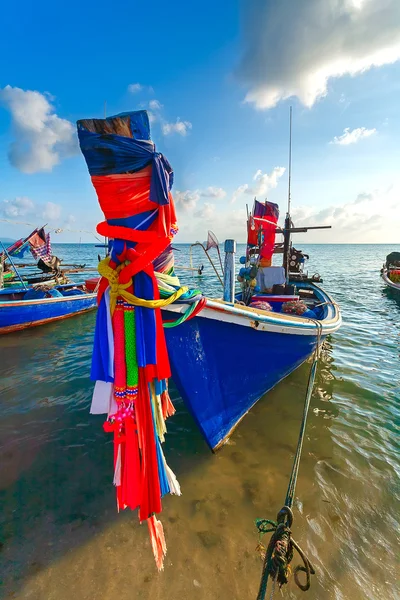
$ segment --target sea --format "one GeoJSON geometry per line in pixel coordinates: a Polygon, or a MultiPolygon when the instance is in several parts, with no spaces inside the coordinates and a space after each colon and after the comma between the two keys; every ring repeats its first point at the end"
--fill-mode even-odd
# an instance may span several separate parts
{"type": "MultiPolygon", "coordinates": [[[[117,512],[113,484],[113,446],[111,437],[102,430],[103,417],[88,414],[93,386],[89,376],[95,316],[94,312],[60,322],[0,337],[0,598],[39,600],[187,600],[256,600],[263,564],[255,548],[259,542],[254,519],[274,519],[283,504],[297,441],[310,364],[305,363],[254,406],[224,447],[214,455],[208,449],[172,382],[171,393],[177,412],[169,421],[164,453],[181,484],[182,496],[165,497],[161,516],[168,546],[164,572],[156,572],[146,525],[140,525],[136,512],[117,512]]],[[[298,590],[292,576],[282,591],[283,598],[318,600],[399,600],[399,550],[400,300],[385,289],[379,273],[386,255],[400,245],[297,245],[310,256],[307,266],[309,274],[320,273],[324,287],[342,307],[343,327],[325,341],[313,392],[297,486],[292,532],[316,569],[308,593],[298,590]]],[[[190,258],[189,245],[176,245],[175,258],[180,281],[214,296],[221,296],[221,286],[208,261],[197,246],[190,258]],[[196,273],[201,264],[205,266],[201,277],[196,273]]],[[[105,249],[86,244],[54,246],[53,250],[66,263],[79,263],[94,268],[105,249]]],[[[250,348],[230,347],[232,368],[250,372],[255,361],[268,362],[268,356],[254,356],[250,348]]],[[[212,258],[219,264],[215,250],[212,258]]],[[[293,568],[299,563],[295,554],[293,568]]]]}

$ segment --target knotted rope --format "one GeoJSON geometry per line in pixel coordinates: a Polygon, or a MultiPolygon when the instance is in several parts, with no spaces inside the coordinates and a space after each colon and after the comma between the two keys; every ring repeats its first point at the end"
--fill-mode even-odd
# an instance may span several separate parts
{"type": "Polygon", "coordinates": [[[284,506],[278,513],[276,522],[265,519],[257,519],[256,524],[260,536],[260,540],[257,549],[264,560],[263,568],[257,600],[265,600],[269,576],[273,581],[271,600],[273,596],[276,582],[281,587],[288,582],[290,571],[290,565],[296,549],[304,564],[296,566],[294,573],[294,579],[297,586],[303,591],[307,591],[311,583],[311,575],[315,574],[315,570],[301,548],[292,537],[291,527],[293,522],[293,516],[292,509],[300,464],[301,455],[310,401],[315,379],[320,349],[322,326],[320,322],[315,320],[317,331],[317,342],[314,354],[314,358],[310,370],[301,423],[298,442],[289,482],[284,506]],[[267,548],[262,544],[261,539],[263,535],[272,531],[272,535],[267,548]],[[302,583],[297,575],[301,572],[306,573],[306,582],[302,583]]]}
{"type": "Polygon", "coordinates": [[[111,315],[114,312],[117,302],[118,297],[122,297],[127,302],[132,305],[155,309],[156,308],[162,308],[174,302],[190,290],[188,287],[182,286],[168,297],[161,299],[147,300],[140,298],[129,292],[126,290],[132,285],[130,280],[126,283],[121,283],[119,280],[119,275],[121,271],[125,266],[123,263],[114,269],[109,266],[110,261],[110,257],[107,257],[98,263],[98,271],[104,278],[108,280],[110,288],[110,305],[111,315]]]}
{"type": "Polygon", "coordinates": [[[260,542],[257,548],[260,553],[264,556],[264,564],[260,587],[257,600],[264,600],[266,594],[268,579],[269,576],[281,586],[287,583],[290,573],[290,564],[294,555],[294,549],[298,552],[304,564],[296,566],[294,573],[294,578],[296,583],[301,590],[306,591],[310,588],[311,576],[315,571],[311,563],[305,555],[303,551],[291,535],[291,527],[293,520],[292,510],[288,506],[284,506],[278,514],[276,522],[271,520],[261,519],[256,520],[256,525],[260,535],[260,542]],[[267,532],[273,532],[267,549],[265,548],[261,541],[261,537],[267,532]],[[298,576],[299,572],[306,572],[306,580],[305,584],[301,583],[298,576]]]}

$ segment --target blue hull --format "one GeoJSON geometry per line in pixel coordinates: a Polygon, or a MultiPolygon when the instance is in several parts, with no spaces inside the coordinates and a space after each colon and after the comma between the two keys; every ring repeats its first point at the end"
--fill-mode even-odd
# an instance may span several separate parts
{"type": "Polygon", "coordinates": [[[0,295],[0,334],[8,333],[19,330],[67,318],[77,314],[96,308],[96,294],[88,294],[86,295],[72,296],[60,298],[51,298],[40,300],[28,301],[2,301],[0,295]]]}
{"type": "Polygon", "coordinates": [[[276,384],[293,371],[311,355],[316,345],[316,336],[287,334],[265,331],[257,331],[251,327],[208,318],[196,318],[177,327],[166,330],[166,335],[173,379],[182,397],[212,450],[221,445],[240,420],[265,392],[273,388],[276,384]]]}

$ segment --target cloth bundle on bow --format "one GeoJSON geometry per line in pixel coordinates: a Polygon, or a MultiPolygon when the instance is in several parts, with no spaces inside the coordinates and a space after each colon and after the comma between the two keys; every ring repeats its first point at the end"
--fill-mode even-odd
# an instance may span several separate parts
{"type": "Polygon", "coordinates": [[[162,525],[155,515],[161,511],[161,497],[167,493],[180,494],[179,484],[166,462],[161,445],[164,440],[166,418],[175,412],[168,394],[167,380],[171,375],[160,309],[188,292],[187,288],[169,287],[172,291],[160,298],[157,276],[168,283],[176,281],[170,275],[173,265],[171,241],[177,229],[173,198],[170,192],[173,180],[172,168],[150,140],[149,120],[146,111],[138,111],[104,119],[81,120],[77,123],[79,140],[98,199],[106,220],[97,226],[98,233],[112,240],[110,255],[98,265],[101,278],[98,296],[98,308],[91,375],[96,382],[92,402],[91,413],[108,413],[104,429],[114,434],[114,484],[116,488],[118,509],[138,507],[140,522],[147,521],[157,566],[161,570],[166,549],[162,525]]]}

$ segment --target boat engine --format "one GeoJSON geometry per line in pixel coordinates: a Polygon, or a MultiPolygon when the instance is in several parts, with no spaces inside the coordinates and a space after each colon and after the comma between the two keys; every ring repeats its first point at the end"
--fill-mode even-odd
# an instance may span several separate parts
{"type": "Polygon", "coordinates": [[[289,264],[289,271],[292,273],[302,273],[304,267],[305,259],[309,259],[309,255],[306,254],[301,251],[296,249],[293,246],[290,251],[289,264]]]}

